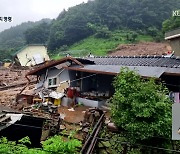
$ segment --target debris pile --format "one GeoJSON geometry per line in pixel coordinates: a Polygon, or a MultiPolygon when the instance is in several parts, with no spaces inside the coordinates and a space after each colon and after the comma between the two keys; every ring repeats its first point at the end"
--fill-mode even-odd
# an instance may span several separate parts
{"type": "Polygon", "coordinates": [[[147,55],[145,56],[150,55],[166,55],[166,51],[167,52],[172,50],[170,46],[167,44],[163,43],[147,42],[140,42],[142,43],[134,44],[128,44],[124,45],[126,44],[119,45],[114,51],[110,51],[112,52],[108,55],[115,56],[130,56],[147,55]]]}
{"type": "MultiPolygon", "coordinates": [[[[27,83],[27,79],[25,78],[25,74],[30,70],[26,69],[23,69],[19,68],[15,69],[11,68],[13,69],[2,67],[0,67],[0,100],[0,104],[6,106],[13,106],[16,100],[16,96],[22,89],[27,83]]],[[[27,93],[32,93],[35,85],[33,84],[31,85],[30,85],[25,89],[24,93],[29,94],[27,93]]],[[[31,79],[33,81],[35,80],[32,76],[31,79]]]]}

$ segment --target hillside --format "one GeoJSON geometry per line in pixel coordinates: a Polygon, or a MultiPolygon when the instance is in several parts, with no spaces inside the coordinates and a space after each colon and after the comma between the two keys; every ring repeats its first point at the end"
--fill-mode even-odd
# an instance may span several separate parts
{"type": "Polygon", "coordinates": [[[57,18],[51,21],[48,19],[44,19],[38,22],[28,22],[11,28],[0,33],[0,60],[7,58],[25,44],[47,44],[49,53],[52,57],[65,56],[67,49],[70,54],[81,56],[86,55],[91,52],[92,54],[99,55],[106,55],[110,51],[114,50],[119,44],[127,44],[136,43],[142,41],[159,41],[163,40],[163,33],[167,30],[177,27],[179,24],[179,20],[175,18],[170,19],[173,10],[179,9],[180,5],[180,0],[140,0],[92,0],[94,1],[89,1],[62,11],[57,18]],[[170,23],[175,22],[175,25],[170,23]]]}
{"type": "Polygon", "coordinates": [[[149,35],[143,35],[137,34],[135,40],[131,40],[131,38],[134,33],[133,31],[123,31],[117,30],[113,32],[112,31],[110,37],[106,39],[104,38],[98,38],[94,35],[93,35],[78,42],[68,47],[69,46],[62,46],[60,49],[56,50],[56,52],[53,57],[53,58],[57,59],[59,57],[65,56],[67,53],[73,56],[77,56],[78,57],[82,56],[86,56],[90,53],[98,56],[106,55],[111,51],[115,49],[119,44],[124,44],[133,43],[131,42],[137,43],[143,41],[153,41],[153,37],[149,35]],[[127,40],[127,35],[130,38],[128,39],[127,40]]]}
{"type": "Polygon", "coordinates": [[[66,49],[66,51],[57,51],[57,55],[56,53],[52,58],[57,59],[66,55],[66,54],[70,54],[71,56],[80,57],[89,55],[89,53],[96,56],[110,55],[111,56],[124,56],[145,55],[164,55],[167,51],[171,50],[171,47],[166,43],[161,43],[153,42],[153,38],[151,36],[145,35],[138,35],[135,41],[133,42],[127,40],[126,35],[129,32],[119,33],[118,38],[120,39],[114,39],[117,38],[117,32],[113,34],[115,35],[115,36],[108,39],[97,38],[93,36],[91,36],[76,43],[69,47],[61,48],[61,50],[66,49]]]}
{"type": "Polygon", "coordinates": [[[32,28],[36,27],[41,24],[45,22],[45,23],[49,23],[52,21],[49,19],[42,19],[42,20],[35,22],[33,22],[29,21],[16,26],[12,27],[9,29],[5,30],[0,33],[0,60],[2,60],[6,58],[10,58],[11,53],[12,54],[24,46],[27,42],[24,34],[25,34],[26,31],[30,31],[32,28]]]}
{"type": "Polygon", "coordinates": [[[180,6],[180,0],[140,0],[142,1],[136,0],[94,0],[87,3],[83,3],[77,6],[71,8],[60,13],[60,14],[55,21],[53,21],[50,32],[48,48],[51,52],[63,46],[69,46],[82,40],[94,34],[98,38],[106,38],[106,39],[110,37],[112,31],[117,30],[130,30],[135,31],[144,35],[150,35],[154,37],[161,35],[162,22],[172,16],[172,10],[177,10],[180,6]]]}

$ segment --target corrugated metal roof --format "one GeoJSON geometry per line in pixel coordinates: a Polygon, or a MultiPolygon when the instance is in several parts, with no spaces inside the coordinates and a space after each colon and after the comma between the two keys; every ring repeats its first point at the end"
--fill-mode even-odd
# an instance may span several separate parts
{"type": "MultiPolygon", "coordinates": [[[[65,69],[77,70],[76,71],[88,72],[101,73],[115,75],[121,72],[119,71],[124,67],[126,66],[120,65],[86,65],[83,67],[76,66],[72,66],[68,68],[65,69]]],[[[153,67],[137,66],[127,66],[130,70],[134,70],[135,71],[139,74],[144,77],[153,77],[158,78],[165,72],[166,68],[160,67],[153,67]]]]}

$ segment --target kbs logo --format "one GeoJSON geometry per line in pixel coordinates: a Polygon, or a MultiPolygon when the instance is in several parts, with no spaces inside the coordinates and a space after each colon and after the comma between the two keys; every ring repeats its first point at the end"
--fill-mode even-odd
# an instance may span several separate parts
{"type": "Polygon", "coordinates": [[[172,12],[172,16],[175,17],[179,16],[180,18],[180,10],[176,10],[172,12]]]}

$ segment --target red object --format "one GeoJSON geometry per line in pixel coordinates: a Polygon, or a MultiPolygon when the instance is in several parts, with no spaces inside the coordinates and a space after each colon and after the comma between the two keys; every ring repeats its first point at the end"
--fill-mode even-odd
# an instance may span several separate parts
{"type": "Polygon", "coordinates": [[[67,95],[69,98],[73,98],[76,92],[76,89],[70,88],[68,88],[67,95]]]}
{"type": "Polygon", "coordinates": [[[171,54],[173,52],[169,51],[168,50],[167,54],[171,54]]]}

